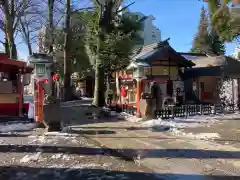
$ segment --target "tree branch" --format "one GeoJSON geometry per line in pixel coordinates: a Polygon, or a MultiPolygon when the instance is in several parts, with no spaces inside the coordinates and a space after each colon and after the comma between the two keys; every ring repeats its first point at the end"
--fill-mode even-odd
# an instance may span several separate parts
{"type": "Polygon", "coordinates": [[[117,11],[117,13],[119,13],[123,11],[132,5],[136,3],[134,2],[133,2],[128,5],[124,7],[117,11]]]}

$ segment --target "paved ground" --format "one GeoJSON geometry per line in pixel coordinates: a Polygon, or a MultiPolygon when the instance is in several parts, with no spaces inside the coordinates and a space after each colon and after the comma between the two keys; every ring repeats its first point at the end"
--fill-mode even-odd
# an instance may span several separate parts
{"type": "Polygon", "coordinates": [[[146,167],[158,174],[158,177],[165,178],[169,180],[236,180],[240,180],[240,145],[238,141],[238,128],[240,125],[240,121],[232,120],[224,121],[203,127],[193,128],[183,128],[182,131],[186,133],[192,133],[192,134],[212,132],[219,133],[221,138],[217,139],[198,139],[189,137],[185,134],[179,135],[174,135],[169,132],[154,131],[148,128],[142,127],[138,124],[116,119],[108,119],[96,120],[92,119],[86,120],[77,116],[77,106],[74,112],[70,112],[71,116],[76,116],[73,121],[68,123],[73,125],[70,131],[80,133],[106,147],[119,152],[123,155],[133,160],[142,167],[146,167]],[[230,133],[224,132],[224,126],[230,133]]]}
{"type": "Polygon", "coordinates": [[[61,111],[65,126],[71,126],[71,128],[64,128],[65,134],[45,134],[41,130],[25,132],[16,135],[10,134],[1,134],[0,143],[0,179],[9,180],[15,180],[19,179],[23,180],[40,179],[52,180],[57,179],[64,180],[73,179],[141,179],[189,180],[240,180],[240,156],[238,138],[240,121],[224,121],[210,126],[194,128],[183,128],[182,131],[186,133],[211,132],[219,132],[220,138],[216,140],[190,138],[186,135],[182,134],[174,135],[169,132],[154,131],[150,128],[142,127],[138,124],[125,121],[116,118],[90,119],[83,117],[83,113],[79,104],[73,103],[67,103],[61,111]],[[230,133],[223,132],[225,127],[230,133]],[[136,161],[134,163],[125,159],[130,159],[136,161]]]}
{"type": "Polygon", "coordinates": [[[134,179],[138,180],[149,179],[159,179],[155,175],[131,162],[125,160],[115,156],[116,157],[111,156],[106,149],[97,146],[91,143],[85,138],[78,135],[56,134],[43,134],[42,130],[36,130],[38,131],[23,132],[16,134],[0,134],[0,180],[35,180],[33,179],[42,180],[63,180],[86,179],[92,180],[123,179],[134,179]]]}

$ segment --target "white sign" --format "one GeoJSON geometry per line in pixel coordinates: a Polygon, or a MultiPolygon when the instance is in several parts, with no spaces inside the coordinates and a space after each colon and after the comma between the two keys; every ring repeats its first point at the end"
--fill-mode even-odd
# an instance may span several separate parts
{"type": "Polygon", "coordinates": [[[197,86],[196,82],[193,82],[193,91],[196,91],[197,90],[197,86]]]}

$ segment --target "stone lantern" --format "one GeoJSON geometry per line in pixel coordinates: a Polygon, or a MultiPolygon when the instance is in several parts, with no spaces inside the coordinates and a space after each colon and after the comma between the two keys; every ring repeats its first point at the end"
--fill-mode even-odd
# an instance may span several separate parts
{"type": "Polygon", "coordinates": [[[48,95],[51,95],[52,93],[52,79],[51,74],[52,70],[52,66],[54,62],[53,59],[53,57],[49,56],[46,54],[38,53],[34,53],[34,54],[29,56],[28,59],[28,63],[34,67],[34,71],[33,78],[38,80],[47,79],[48,81],[48,82],[45,89],[46,89],[46,92],[44,92],[48,95]]]}

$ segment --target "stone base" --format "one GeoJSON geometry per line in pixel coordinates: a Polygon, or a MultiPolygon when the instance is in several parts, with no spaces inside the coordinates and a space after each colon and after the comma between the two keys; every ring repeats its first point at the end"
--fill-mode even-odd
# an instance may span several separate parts
{"type": "Polygon", "coordinates": [[[48,124],[47,132],[48,130],[48,132],[57,131],[61,131],[62,130],[61,123],[56,123],[54,124],[48,124]]]}
{"type": "Polygon", "coordinates": [[[36,128],[44,128],[45,130],[46,127],[44,123],[40,122],[38,122],[36,128]]]}

